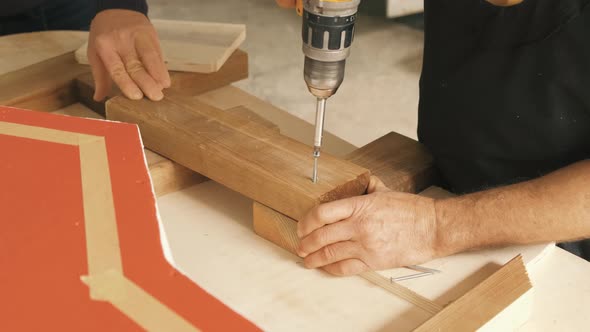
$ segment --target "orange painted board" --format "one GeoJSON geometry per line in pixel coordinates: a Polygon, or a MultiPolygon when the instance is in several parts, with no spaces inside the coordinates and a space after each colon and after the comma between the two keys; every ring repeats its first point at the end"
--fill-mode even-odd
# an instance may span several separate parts
{"type": "MultiPolygon", "coordinates": [[[[83,161],[83,145],[57,143],[50,140],[24,137],[35,128],[52,129],[69,135],[82,134],[81,142],[90,137],[103,138],[110,179],[118,244],[124,277],[155,299],[182,322],[202,331],[250,331],[258,328],[213,297],[177,271],[166,261],[161,246],[156,205],[137,127],[129,124],[86,119],[0,107],[0,144],[2,155],[0,162],[0,299],[0,331],[127,331],[140,330],[146,327],[111,303],[91,299],[89,288],[80,278],[89,274],[89,235],[85,229],[89,221],[89,209],[83,194],[94,188],[83,187],[94,178],[87,172],[89,163],[83,161]],[[23,135],[17,135],[9,130],[20,128],[23,135]]],[[[198,252],[194,262],[198,264],[198,252]]]]}

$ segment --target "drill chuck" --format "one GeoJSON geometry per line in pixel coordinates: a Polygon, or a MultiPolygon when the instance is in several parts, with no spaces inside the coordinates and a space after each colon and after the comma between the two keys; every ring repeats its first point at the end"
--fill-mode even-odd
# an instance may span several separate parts
{"type": "Polygon", "coordinates": [[[304,79],[310,92],[317,97],[326,99],[334,95],[343,81],[345,70],[345,60],[333,62],[327,62],[319,61],[305,56],[304,73],[304,79]]]}
{"type": "Polygon", "coordinates": [[[316,97],[327,98],[333,95],[338,89],[343,81],[345,69],[345,62],[349,55],[354,36],[354,29],[358,7],[360,0],[304,0],[303,24],[302,29],[303,51],[305,55],[304,78],[311,93],[316,97]]]}

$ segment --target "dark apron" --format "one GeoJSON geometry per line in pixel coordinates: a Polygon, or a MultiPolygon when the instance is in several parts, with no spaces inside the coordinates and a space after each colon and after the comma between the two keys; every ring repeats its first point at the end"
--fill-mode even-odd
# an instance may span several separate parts
{"type": "MultiPolygon", "coordinates": [[[[510,7],[496,7],[483,0],[425,0],[425,44],[423,72],[421,76],[418,136],[433,154],[448,190],[461,194],[532,179],[584,159],[590,158],[590,9],[589,0],[526,0],[518,5],[510,7]]],[[[569,245],[571,252],[590,258],[590,241],[569,245]]]]}
{"type": "Polygon", "coordinates": [[[89,30],[90,24],[96,13],[97,4],[97,0],[47,0],[31,9],[27,9],[19,13],[12,13],[7,16],[0,12],[0,35],[49,30],[89,30]]]}

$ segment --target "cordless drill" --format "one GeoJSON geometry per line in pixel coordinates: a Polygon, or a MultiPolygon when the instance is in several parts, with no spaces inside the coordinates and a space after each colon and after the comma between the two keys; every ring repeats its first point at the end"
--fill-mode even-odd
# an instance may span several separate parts
{"type": "Polygon", "coordinates": [[[318,178],[318,160],[320,156],[324,123],[326,100],[337,92],[344,78],[346,60],[350,53],[350,48],[353,41],[356,20],[360,0],[297,0],[297,11],[303,18],[302,30],[303,52],[305,56],[304,69],[304,79],[311,94],[317,98],[316,121],[313,156],[314,161],[312,181],[317,184],[318,178]]]}

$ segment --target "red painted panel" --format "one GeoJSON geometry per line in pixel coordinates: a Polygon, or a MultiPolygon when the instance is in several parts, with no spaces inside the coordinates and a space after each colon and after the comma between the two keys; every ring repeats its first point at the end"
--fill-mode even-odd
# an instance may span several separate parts
{"type": "MultiPolygon", "coordinates": [[[[90,300],[88,289],[80,280],[80,276],[87,274],[87,268],[78,148],[70,146],[0,135],[0,302],[0,330],[117,331],[136,330],[138,326],[109,304],[90,300]]],[[[242,331],[259,330],[253,324],[234,312],[175,270],[164,258],[160,242],[154,198],[136,125],[76,118],[0,107],[0,121],[10,122],[106,137],[108,155],[124,272],[128,278],[197,327],[205,331],[242,331]]]]}

